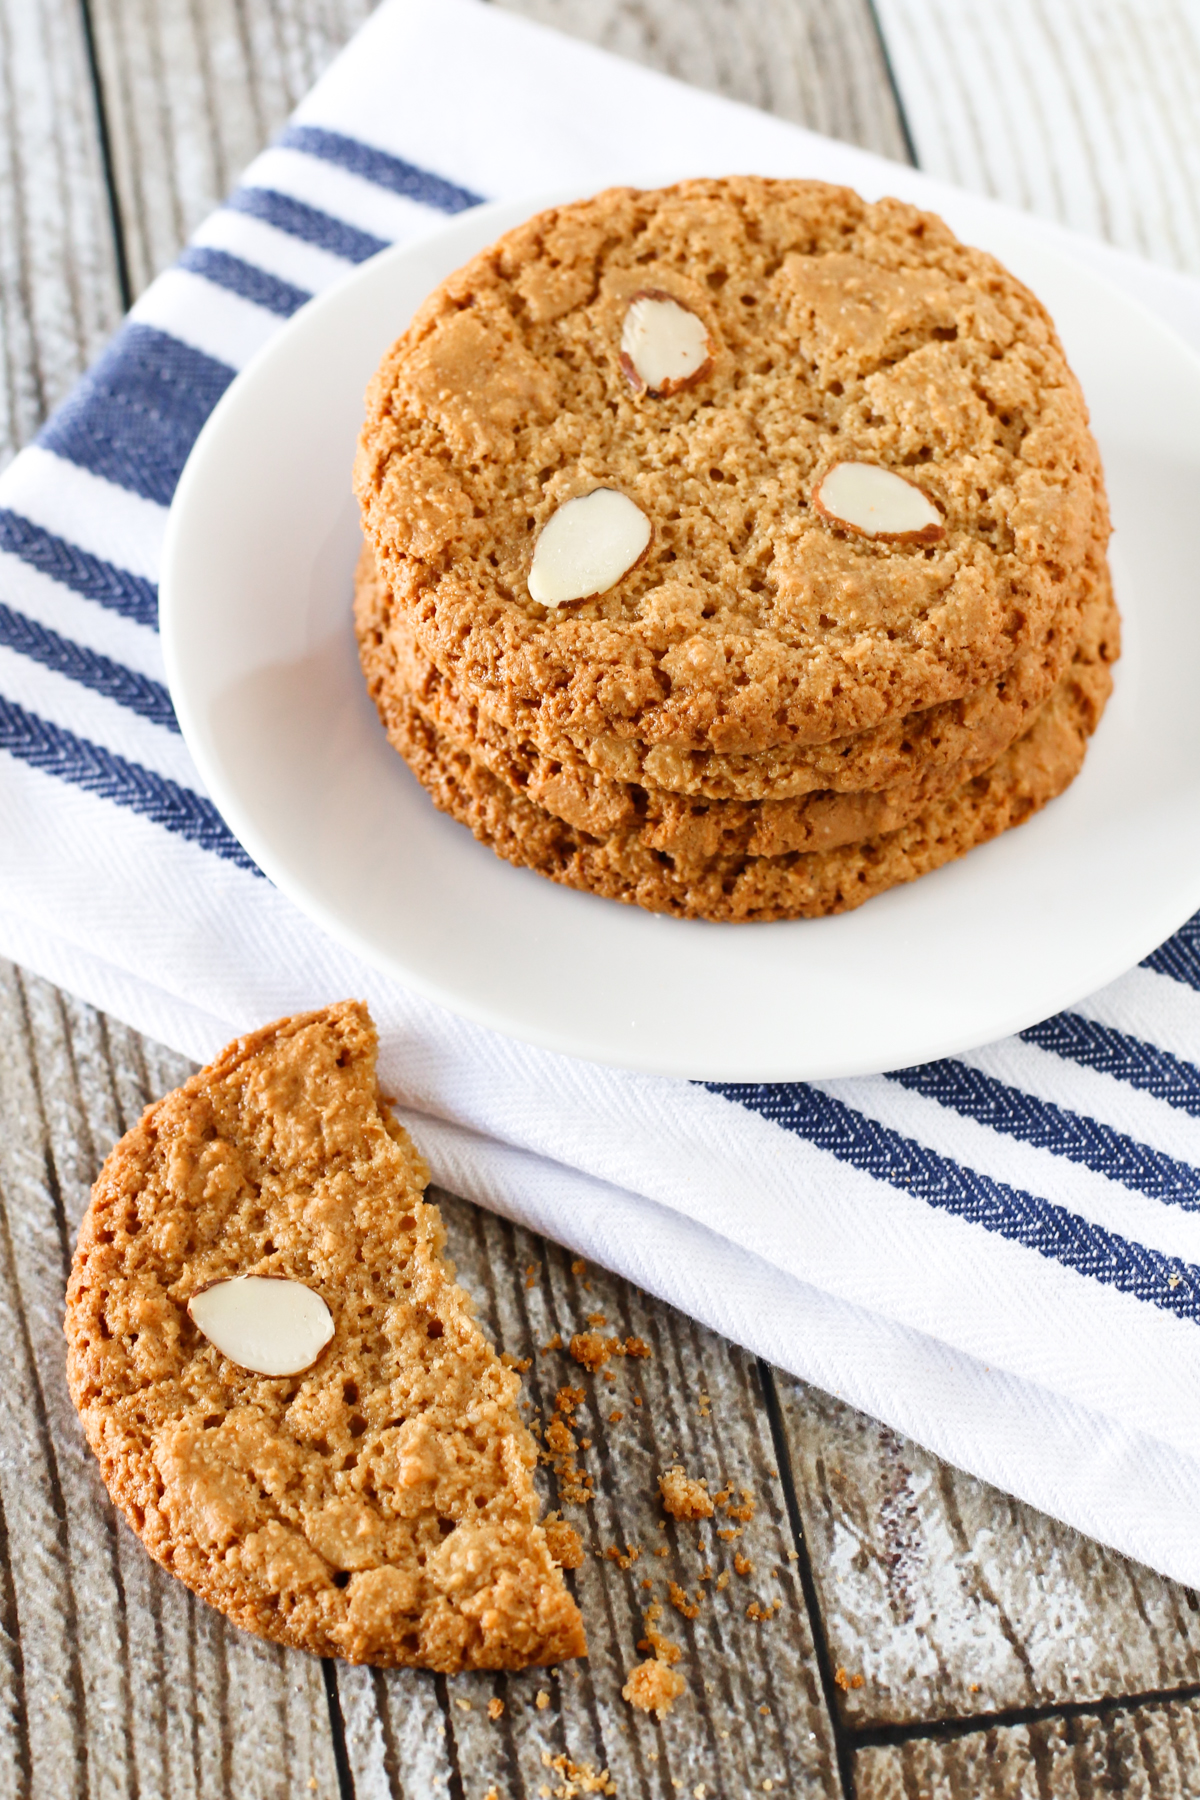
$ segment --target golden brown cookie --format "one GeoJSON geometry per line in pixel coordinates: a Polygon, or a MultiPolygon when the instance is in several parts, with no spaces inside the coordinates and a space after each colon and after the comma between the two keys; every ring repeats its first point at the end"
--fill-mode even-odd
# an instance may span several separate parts
{"type": "Polygon", "coordinates": [[[428,1170],[376,1091],[374,1029],[364,1006],[349,1002],[273,1024],[230,1045],[212,1064],[147,1111],[106,1160],[82,1226],[66,1299],[69,1387],[112,1497],[154,1557],[242,1627],[300,1649],[388,1666],[510,1669],[587,1654],[581,1618],[552,1557],[532,1481],[536,1449],[516,1410],[520,1379],[498,1361],[444,1258],[439,1210],[422,1199],[428,1170]],[[333,1338],[302,1374],[258,1375],[226,1356],[193,1325],[187,1304],[204,1289],[245,1275],[298,1284],[328,1306],[333,1338]]]}
{"type": "Polygon", "coordinates": [[[1007,669],[1023,646],[1039,641],[1092,542],[1098,460],[1081,395],[1044,308],[990,256],[960,244],[941,221],[894,200],[868,205],[845,188],[747,177],[695,182],[646,194],[623,188],[544,214],[503,238],[439,287],[386,358],[372,384],[354,477],[367,534],[424,654],[505,729],[615,738],[734,757],[843,737],[975,691],[1007,669]],[[601,488],[626,497],[649,522],[649,547],[598,597],[549,607],[530,597],[534,549],[561,508],[601,488]],[[645,292],[669,296],[703,324],[711,355],[695,379],[672,393],[635,387],[621,361],[630,305],[645,292]],[[845,462],[884,469],[923,493],[941,524],[904,542],[864,535],[816,504],[830,470],[845,462]]]}
{"type": "Polygon", "coordinates": [[[391,738],[440,809],[454,816],[502,857],[567,885],[673,916],[740,922],[819,916],[851,910],[892,886],[919,878],[1025,820],[1068,786],[1082,767],[1088,739],[1099,720],[1111,690],[1112,639],[1105,639],[1096,660],[1088,661],[1084,647],[1023,736],[982,773],[933,803],[924,813],[891,833],[826,850],[769,856],[719,854],[703,865],[654,847],[636,828],[598,837],[571,826],[497,778],[480,758],[444,737],[412,701],[398,703],[390,717],[391,738]]]}
{"type": "Polygon", "coordinates": [[[911,719],[902,776],[885,789],[861,791],[813,790],[791,798],[758,800],[719,799],[660,790],[647,783],[604,777],[569,746],[551,755],[486,720],[419,651],[389,610],[368,550],[359,564],[356,607],[360,652],[369,690],[393,742],[401,752],[411,730],[404,714],[412,704],[441,737],[480,761],[511,789],[591,837],[634,832],[648,849],[670,853],[677,866],[737,855],[776,856],[793,850],[821,851],[891,832],[919,815],[935,800],[984,770],[1022,733],[1082,642],[1090,660],[1116,660],[1119,625],[1106,563],[1101,560],[1081,615],[1074,607],[1056,621],[1037,656],[1031,651],[972,705],[957,702],[941,734],[921,714],[911,719]]]}

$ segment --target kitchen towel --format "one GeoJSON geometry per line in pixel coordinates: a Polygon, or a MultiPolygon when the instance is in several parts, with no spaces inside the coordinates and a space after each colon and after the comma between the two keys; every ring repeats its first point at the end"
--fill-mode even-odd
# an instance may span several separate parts
{"type": "MultiPolygon", "coordinates": [[[[821,177],[940,208],[954,195],[915,172],[674,83],[471,0],[386,0],[179,258],[147,291],[106,353],[0,480],[0,950],[198,1060],[264,1020],[352,994],[367,998],[381,1030],[381,1074],[443,1183],[611,1267],[768,1359],[882,1419],[940,1455],[1176,1578],[1200,1586],[1200,919],[1102,994],[1009,1040],[948,1061],[868,1078],[804,1084],[698,1084],[595,1067],[507,1040],[435,1007],[354,960],[256,873],[201,786],[174,721],[156,631],[156,578],[167,507],[192,441],[236,372],[308,298],[390,243],[407,241],[484,198],[514,198],[551,187],[597,188],[657,164],[821,177]]],[[[1046,224],[1030,224],[1144,300],[1200,344],[1200,288],[1046,224]]]]}

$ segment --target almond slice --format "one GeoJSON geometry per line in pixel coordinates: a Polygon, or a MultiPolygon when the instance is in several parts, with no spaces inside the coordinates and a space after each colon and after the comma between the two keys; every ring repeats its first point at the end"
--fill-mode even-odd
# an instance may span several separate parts
{"type": "Polygon", "coordinates": [[[831,522],[874,539],[895,542],[933,543],[946,535],[941,513],[923,490],[910,480],[878,465],[858,462],[837,462],[828,469],[813,491],[813,504],[817,512],[831,522]]]}
{"type": "Polygon", "coordinates": [[[532,599],[549,608],[606,592],[636,563],[650,542],[650,520],[632,500],[614,489],[599,488],[584,496],[568,500],[556,511],[537,538],[527,584],[532,599]]]}
{"type": "Polygon", "coordinates": [[[636,391],[666,398],[701,379],[712,367],[712,349],[706,328],[699,317],[668,294],[656,289],[643,290],[633,296],[626,314],[621,341],[620,366],[636,391]]]}
{"type": "Polygon", "coordinates": [[[188,1302],[188,1314],[201,1333],[224,1355],[242,1368],[271,1377],[300,1373],[314,1363],[334,1334],[334,1320],[324,1299],[304,1284],[283,1278],[244,1276],[214,1283],[198,1291],[188,1302]]]}

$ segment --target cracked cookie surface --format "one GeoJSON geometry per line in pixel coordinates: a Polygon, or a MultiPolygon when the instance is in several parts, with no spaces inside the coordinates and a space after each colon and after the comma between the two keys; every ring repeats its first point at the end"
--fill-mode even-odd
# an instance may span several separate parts
{"type": "Polygon", "coordinates": [[[67,1294],[68,1384],[110,1493],[153,1557],[242,1627],[294,1647],[360,1662],[444,1670],[515,1668],[586,1654],[582,1621],[552,1554],[533,1484],[536,1448],[516,1409],[521,1384],[485,1340],[445,1257],[439,1209],[422,1198],[428,1175],[421,1156],[378,1098],[374,1030],[364,1006],[349,1002],[279,1022],[230,1045],[215,1062],[147,1111],[107,1158],[83,1222],[67,1294]],[[187,1300],[205,1284],[244,1274],[284,1277],[319,1292],[333,1315],[335,1335],[310,1370],[272,1378],[241,1369],[201,1335],[187,1315],[187,1300]]]}
{"type": "Polygon", "coordinates": [[[623,188],[545,214],[507,235],[440,286],[384,360],[371,386],[354,481],[382,574],[425,654],[503,728],[738,757],[844,737],[977,691],[1043,635],[1094,536],[1098,462],[1081,395],[1044,308],[990,256],[960,244],[941,221],[894,200],[868,205],[844,188],[743,177],[641,193],[623,188]],[[648,553],[604,595],[549,611],[529,598],[528,571],[537,534],[563,502],[602,485],[628,494],[652,523],[648,553]],[[812,487],[833,460],[874,462],[915,476],[943,514],[946,535],[934,545],[879,543],[830,526],[811,506],[812,487]],[[712,368],[691,386],[664,399],[634,392],[619,363],[622,320],[634,293],[665,291],[702,319],[713,347],[712,368]]]}

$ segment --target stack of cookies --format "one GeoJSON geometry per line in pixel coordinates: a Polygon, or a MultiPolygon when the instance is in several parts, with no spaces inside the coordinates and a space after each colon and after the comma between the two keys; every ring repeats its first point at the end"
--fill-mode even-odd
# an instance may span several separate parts
{"type": "Polygon", "coordinates": [[[371,387],[354,475],[367,541],[357,577],[356,621],[363,672],[389,737],[436,802],[505,858],[578,888],[678,916],[761,921],[838,912],[934,869],[1031,815],[1073,780],[1109,694],[1120,629],[1105,561],[1109,524],[1100,463],[1080,391],[1045,309],[1004,267],[913,207],[815,183],[738,178],[645,192],[623,189],[541,215],[501,239],[437,289],[384,360],[371,387]]]}

